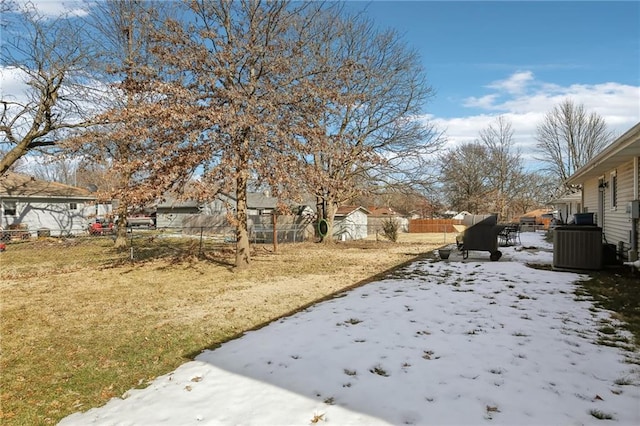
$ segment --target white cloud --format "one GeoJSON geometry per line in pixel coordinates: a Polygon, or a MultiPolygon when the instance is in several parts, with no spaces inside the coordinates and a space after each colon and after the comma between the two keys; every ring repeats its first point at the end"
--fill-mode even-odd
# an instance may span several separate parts
{"type": "Polygon", "coordinates": [[[492,107],[495,103],[498,98],[498,94],[490,94],[492,95],[487,95],[480,97],[469,97],[464,100],[463,106],[467,107],[476,108],[488,109],[492,109],[492,107]]]}
{"type": "MultiPolygon", "coordinates": [[[[595,84],[573,84],[566,86],[537,80],[531,71],[515,73],[504,80],[495,81],[484,87],[493,91],[481,97],[469,97],[463,100],[462,106],[480,109],[481,113],[469,116],[450,118],[439,118],[432,115],[424,117],[445,131],[450,145],[473,141],[478,138],[479,132],[493,122],[499,115],[503,115],[511,122],[514,133],[514,142],[520,149],[524,158],[533,161],[535,154],[535,141],[536,127],[555,106],[567,99],[571,99],[577,104],[582,104],[588,112],[594,112],[603,117],[611,129],[617,134],[623,133],[640,121],[640,87],[611,82],[595,84]]],[[[535,164],[528,165],[535,169],[535,164]]]]}
{"type": "Polygon", "coordinates": [[[530,71],[526,71],[522,72],[517,72],[512,75],[507,79],[495,81],[489,84],[487,87],[500,91],[504,91],[508,93],[519,94],[523,92],[527,87],[534,79],[533,73],[530,71]]]}
{"type": "Polygon", "coordinates": [[[28,90],[28,86],[26,82],[26,74],[18,68],[14,67],[8,67],[0,66],[0,80],[2,83],[0,86],[0,98],[7,101],[24,103],[26,100],[26,94],[28,90]]]}
{"type": "Polygon", "coordinates": [[[42,15],[46,17],[58,17],[65,14],[69,16],[84,16],[88,13],[82,1],[76,0],[61,1],[59,0],[16,0],[17,5],[30,10],[34,9],[42,15]]]}

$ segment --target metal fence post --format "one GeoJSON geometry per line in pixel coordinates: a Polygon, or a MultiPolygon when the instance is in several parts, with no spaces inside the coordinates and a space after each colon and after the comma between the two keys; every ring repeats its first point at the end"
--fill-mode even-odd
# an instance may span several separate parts
{"type": "Polygon", "coordinates": [[[202,251],[203,243],[203,226],[201,226],[200,229],[200,238],[199,251],[199,255],[202,256],[203,254],[203,249],[202,251]]]}
{"type": "Polygon", "coordinates": [[[131,233],[130,244],[130,259],[133,264],[134,261],[134,254],[133,235],[133,227],[129,227],[130,233],[131,233]]]}

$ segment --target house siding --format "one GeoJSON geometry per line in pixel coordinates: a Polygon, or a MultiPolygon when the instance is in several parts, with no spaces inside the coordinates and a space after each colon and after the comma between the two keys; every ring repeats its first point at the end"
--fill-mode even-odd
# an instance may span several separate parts
{"type": "Polygon", "coordinates": [[[564,203],[560,202],[554,204],[558,212],[559,216],[563,223],[567,223],[572,220],[575,213],[580,213],[582,209],[581,208],[581,202],[577,201],[575,202],[565,202],[564,203]]]}
{"type": "Polygon", "coordinates": [[[633,199],[634,190],[633,185],[633,159],[619,166],[604,173],[604,180],[609,185],[605,188],[604,195],[604,200],[603,217],[598,217],[599,178],[593,178],[584,182],[583,192],[584,196],[584,211],[592,212],[596,213],[597,224],[603,228],[603,237],[607,243],[617,245],[622,242],[624,255],[631,247],[631,237],[630,233],[631,225],[631,220],[627,211],[627,206],[633,199]],[[612,190],[611,173],[616,171],[617,179],[617,206],[613,208],[611,194],[612,190]]]}
{"type": "Polygon", "coordinates": [[[618,245],[622,241],[624,248],[623,253],[630,249],[630,237],[631,221],[627,212],[627,204],[633,200],[633,160],[609,171],[605,174],[605,180],[609,185],[605,188],[604,199],[604,212],[603,235],[607,243],[618,245]],[[617,177],[617,206],[613,207],[611,203],[612,200],[611,195],[612,190],[611,173],[615,170],[617,177]]]}
{"type": "Polygon", "coordinates": [[[191,208],[162,208],[158,207],[156,213],[156,227],[161,228],[178,228],[183,226],[185,219],[195,214],[199,214],[199,210],[197,207],[191,208]]]}
{"type": "Polygon", "coordinates": [[[638,198],[638,188],[633,185],[638,185],[638,161],[640,157],[640,123],[638,123],[619,137],[598,154],[566,181],[567,185],[582,185],[585,208],[590,212],[598,212],[598,199],[602,193],[603,208],[598,217],[598,223],[603,229],[603,234],[607,243],[622,246],[618,252],[623,259],[637,260],[637,253],[630,250],[633,245],[637,250],[638,235],[632,235],[633,229],[637,223],[637,219],[632,220],[628,211],[630,202],[638,198]],[[616,207],[612,206],[612,200],[613,180],[611,175],[612,171],[616,172],[617,189],[616,196],[616,207]],[[599,192],[598,181],[600,177],[607,183],[603,192],[599,192]]]}
{"type": "Polygon", "coordinates": [[[5,215],[4,210],[0,212],[0,227],[7,229],[12,225],[25,225],[34,237],[40,228],[48,228],[53,236],[77,235],[86,232],[89,222],[88,217],[95,216],[96,208],[95,204],[87,200],[65,199],[32,199],[26,200],[7,197],[2,197],[1,201],[16,201],[16,215],[5,215]],[[71,211],[69,208],[70,203],[75,203],[76,209],[71,211]]]}
{"type": "Polygon", "coordinates": [[[592,212],[597,214],[598,210],[598,179],[594,178],[587,181],[583,184],[583,205],[582,212],[592,212]]]}
{"type": "Polygon", "coordinates": [[[363,239],[368,236],[367,228],[368,224],[368,215],[360,210],[356,210],[343,217],[336,216],[334,226],[334,238],[341,240],[354,240],[363,239]]]}

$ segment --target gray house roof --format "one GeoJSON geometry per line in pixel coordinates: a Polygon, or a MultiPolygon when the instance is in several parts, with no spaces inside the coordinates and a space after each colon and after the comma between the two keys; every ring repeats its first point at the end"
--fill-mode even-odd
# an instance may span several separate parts
{"type": "Polygon", "coordinates": [[[278,199],[267,195],[263,193],[251,193],[247,193],[247,204],[249,208],[258,209],[266,208],[267,209],[272,209],[276,208],[278,199]]]}
{"type": "Polygon", "coordinates": [[[582,198],[582,192],[579,190],[575,190],[573,191],[568,191],[551,200],[547,204],[551,205],[556,204],[577,203],[581,202],[582,198]]]}
{"type": "Polygon", "coordinates": [[[165,194],[164,201],[158,203],[156,208],[163,209],[183,209],[181,208],[189,209],[194,208],[192,209],[197,209],[200,204],[195,200],[180,200],[172,194],[165,194]]]}
{"type": "Polygon", "coordinates": [[[21,198],[42,199],[44,198],[88,200],[93,200],[96,198],[89,190],[56,182],[44,181],[28,175],[13,172],[9,172],[0,177],[0,197],[9,198],[21,198]]]}

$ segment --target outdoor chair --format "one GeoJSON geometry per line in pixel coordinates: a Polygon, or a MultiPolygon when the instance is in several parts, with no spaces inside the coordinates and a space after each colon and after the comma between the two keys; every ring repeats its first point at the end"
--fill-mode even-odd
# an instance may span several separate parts
{"type": "Polygon", "coordinates": [[[498,237],[499,242],[501,246],[509,246],[521,244],[520,233],[520,224],[516,223],[512,223],[510,224],[506,224],[503,229],[499,232],[498,237]]]}

